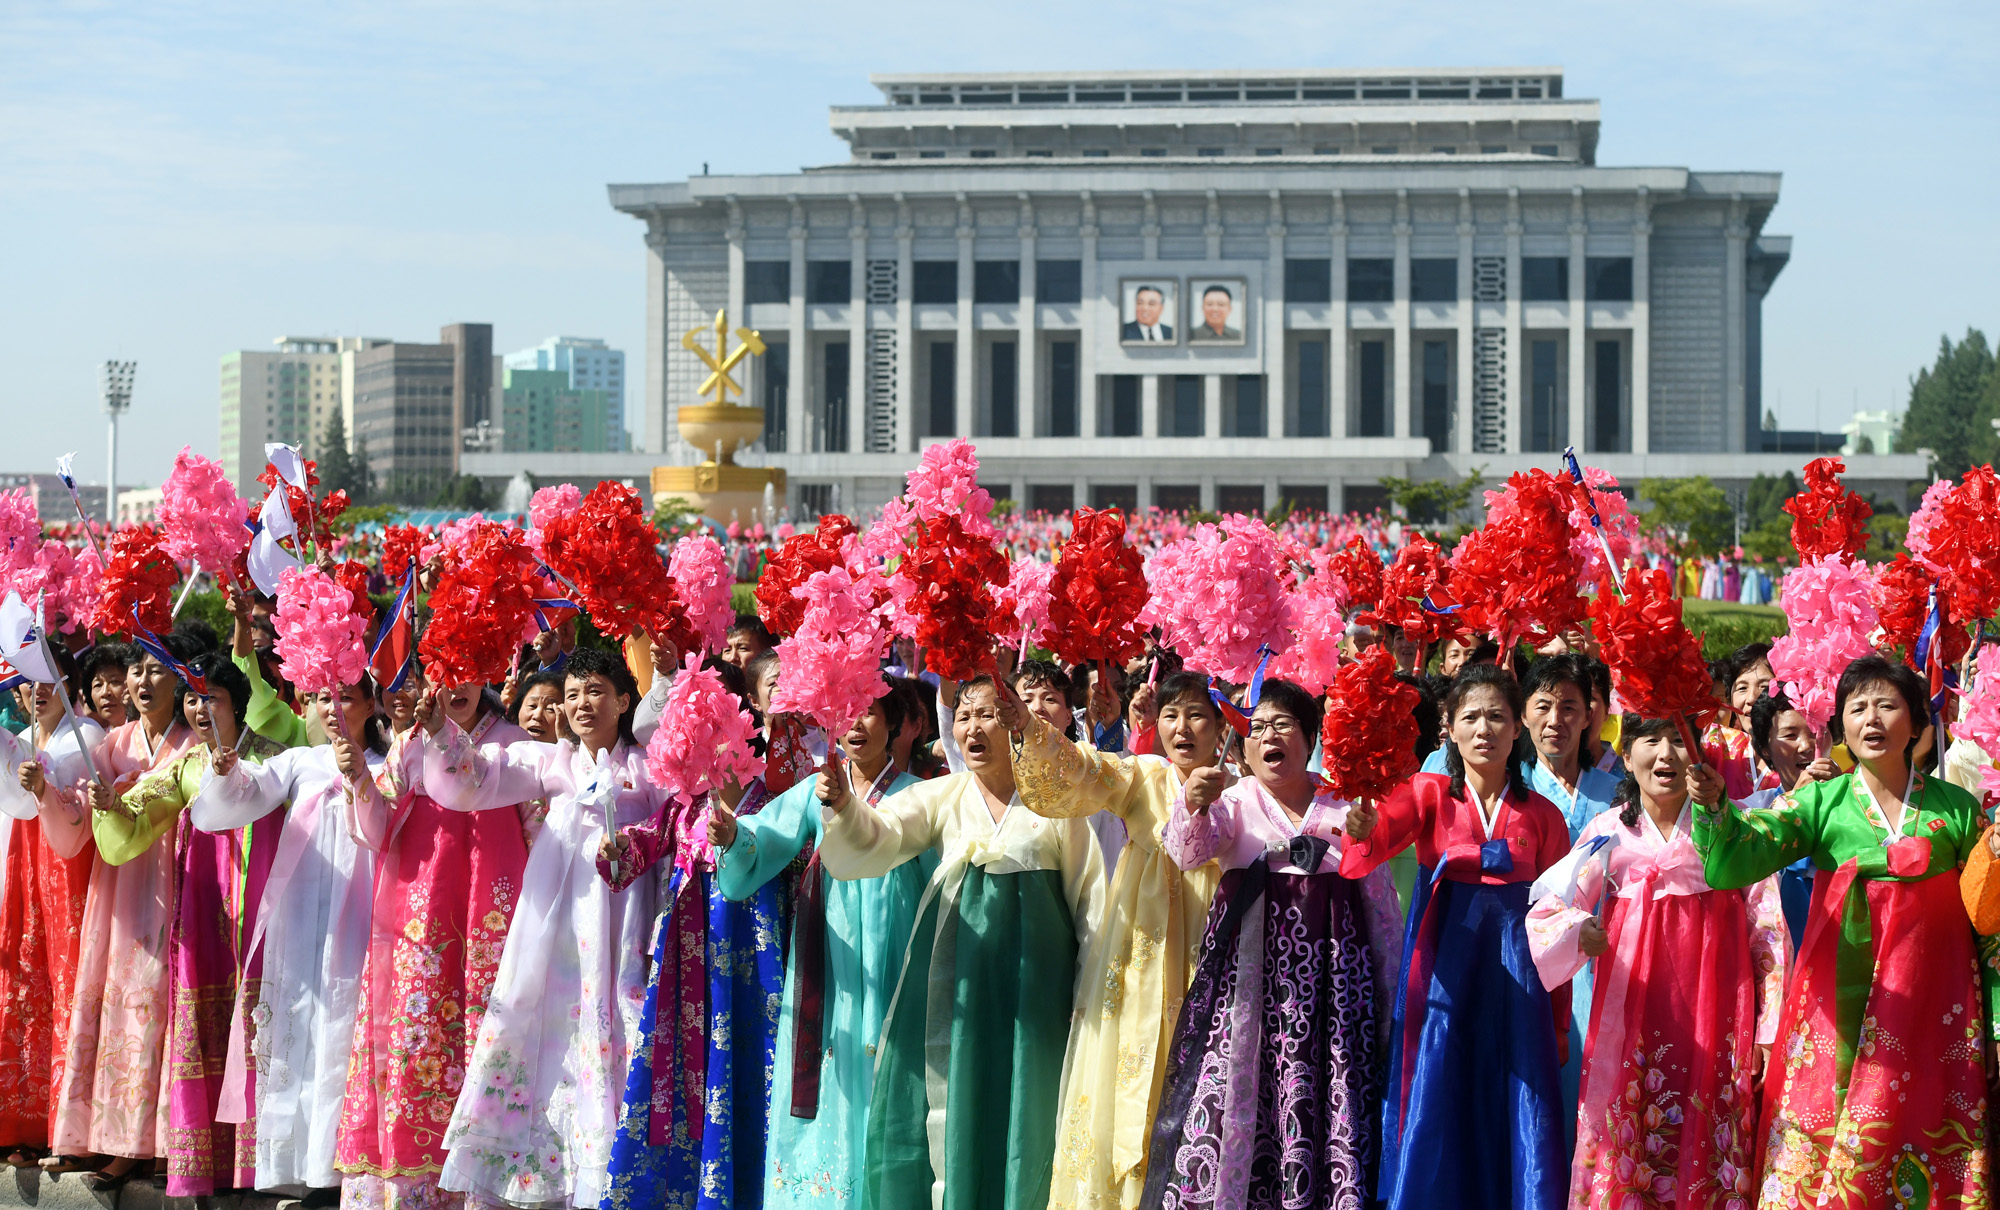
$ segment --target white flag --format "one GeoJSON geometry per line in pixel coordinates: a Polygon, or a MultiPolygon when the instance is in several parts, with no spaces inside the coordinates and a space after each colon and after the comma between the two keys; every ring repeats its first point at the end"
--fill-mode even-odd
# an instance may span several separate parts
{"type": "Polygon", "coordinates": [[[56,464],[59,476],[63,479],[66,485],[73,487],[73,460],[76,455],[74,451],[56,458],[56,464]]]}
{"type": "Polygon", "coordinates": [[[260,514],[261,527],[252,540],[246,558],[246,565],[252,580],[265,595],[275,597],[281,576],[286,569],[302,566],[301,562],[279,545],[279,539],[296,536],[296,526],[290,514],[284,486],[280,485],[271,489],[260,514]]]}
{"type": "Polygon", "coordinates": [[[60,678],[42,642],[41,632],[34,612],[17,593],[11,590],[0,604],[0,659],[30,680],[41,683],[56,683],[60,678]]]}
{"type": "Polygon", "coordinates": [[[283,481],[303,491],[308,490],[307,472],[300,454],[295,447],[277,443],[270,443],[265,446],[267,460],[283,481]]]}

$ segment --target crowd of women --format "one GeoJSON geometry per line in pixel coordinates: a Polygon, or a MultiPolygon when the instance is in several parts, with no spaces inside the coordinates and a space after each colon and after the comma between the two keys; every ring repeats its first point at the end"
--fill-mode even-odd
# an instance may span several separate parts
{"type": "Polygon", "coordinates": [[[270,603],[239,589],[227,643],[203,627],[52,652],[63,682],[23,687],[28,728],[0,738],[5,884],[0,904],[0,1154],[110,1187],[157,1169],[171,1197],[255,1188],[358,1207],[1050,1207],[1986,1207],[1987,1167],[2000,900],[1976,748],[1941,733],[1931,684],[1892,647],[1836,667],[1826,734],[1775,685],[1768,648],[1750,646],[1713,666],[1712,723],[1620,712],[1613,674],[1582,631],[1506,646],[1468,634],[1431,651],[1390,625],[1344,619],[1339,659],[1385,670],[1379,713],[1411,724],[1387,792],[1349,801],[1327,786],[1331,693],[1271,673],[1226,684],[1155,633],[1134,658],[1064,667],[994,634],[974,674],[950,680],[906,640],[889,644],[866,712],[834,734],[772,704],[800,661],[753,615],[689,658],[666,643],[578,644],[573,616],[521,653],[504,684],[448,684],[409,663],[392,689],[367,676],[307,694],[281,676],[270,603]],[[762,771],[675,785],[647,751],[713,685],[762,771]]]}

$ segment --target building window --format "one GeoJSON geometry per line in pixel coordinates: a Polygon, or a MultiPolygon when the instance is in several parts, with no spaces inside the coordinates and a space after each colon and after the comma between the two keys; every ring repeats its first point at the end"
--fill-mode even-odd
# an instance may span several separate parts
{"type": "Polygon", "coordinates": [[[1480,150],[1481,154],[1488,155],[1496,155],[1505,153],[1506,149],[1503,145],[1491,144],[1482,144],[1480,150]]]}
{"type": "Polygon", "coordinates": [[[1078,343],[1073,340],[1057,340],[1049,343],[1050,359],[1049,435],[1055,437],[1075,437],[1079,435],[1078,397],[1078,343]]]}
{"type": "Polygon", "coordinates": [[[1167,423],[1161,426],[1163,436],[1178,437],[1200,437],[1204,435],[1204,381],[1202,376],[1182,374],[1170,377],[1171,391],[1168,406],[1167,423]]]}
{"type": "Polygon", "coordinates": [[[1383,146],[1379,145],[1371,147],[1371,154],[1385,156],[1398,154],[1399,148],[1392,146],[1383,146]]]}
{"type": "Polygon", "coordinates": [[[1522,294],[1525,301],[1568,301],[1569,257],[1523,257],[1522,262],[1522,294]]]}
{"type": "Polygon", "coordinates": [[[1633,280],[1632,257],[1592,257],[1586,259],[1586,297],[1588,301],[1623,302],[1633,301],[1633,280]]]}
{"type": "Polygon", "coordinates": [[[1234,398],[1231,413],[1233,431],[1230,435],[1241,438],[1260,438],[1266,436],[1266,421],[1262,375],[1239,375],[1234,378],[1234,398]]]}
{"type": "Polygon", "coordinates": [[[1387,489],[1378,484],[1347,484],[1342,487],[1343,511],[1364,515],[1388,511],[1390,501],[1387,489]]]}
{"type": "Polygon", "coordinates": [[[824,346],[823,361],[825,382],[821,448],[828,452],[846,452],[848,448],[848,419],[850,352],[847,342],[829,342],[824,346]]]}
{"type": "Polygon", "coordinates": [[[1099,510],[1115,508],[1129,514],[1137,511],[1137,485],[1105,485],[1097,484],[1090,487],[1091,507],[1099,510]]]}
{"type": "Polygon", "coordinates": [[[1430,148],[1431,154],[1442,155],[1455,155],[1458,149],[1453,146],[1436,145],[1430,148]]]}
{"type": "Polygon", "coordinates": [[[1593,448],[1599,452],[1619,452],[1623,446],[1623,383],[1621,342],[1614,340],[1595,341],[1594,390],[1595,431],[1593,448]]]}
{"type": "Polygon", "coordinates": [[[765,408],[764,438],[766,449],[773,452],[786,451],[789,372],[788,347],[785,343],[774,342],[767,345],[766,353],[759,359],[763,380],[761,404],[765,408]]]}
{"type": "Polygon", "coordinates": [[[1017,343],[1010,341],[990,345],[990,385],[989,434],[998,437],[1013,437],[1018,435],[1018,378],[1017,343]]]}
{"type": "Polygon", "coordinates": [[[988,159],[995,158],[997,153],[994,149],[974,149],[969,152],[970,158],[977,159],[988,159]]]}
{"type": "Polygon", "coordinates": [[[1347,297],[1350,302],[1393,302],[1394,262],[1388,258],[1350,258],[1347,263],[1347,297]]]}
{"type": "Polygon", "coordinates": [[[1559,145],[1547,144],[1536,144],[1531,147],[1531,153],[1538,156],[1551,157],[1557,157],[1560,153],[1559,145]]]}
{"type": "Polygon", "coordinates": [[[1274,157],[1282,154],[1282,148],[1271,147],[1269,148],[1257,148],[1254,153],[1257,157],[1274,157]]]}
{"type": "Polygon", "coordinates": [[[1200,157],[1221,157],[1224,153],[1224,149],[1219,147],[1202,147],[1197,149],[1196,154],[1200,157]]]}
{"type": "Polygon", "coordinates": [[[1037,260],[1036,297],[1038,302],[1053,304],[1073,304],[1081,302],[1081,260],[1037,260]]]}
{"type": "Polygon", "coordinates": [[[1081,151],[1082,158],[1108,158],[1110,153],[1108,149],[1100,148],[1088,148],[1081,151]]]}
{"type": "Polygon", "coordinates": [[[1308,340],[1300,343],[1298,350],[1298,422],[1296,435],[1302,437],[1325,437],[1329,435],[1327,404],[1328,400],[1327,379],[1328,346],[1324,340],[1308,340]]]}
{"type": "Polygon", "coordinates": [[[1324,515],[1328,510],[1329,491],[1326,485],[1280,485],[1277,509],[1291,514],[1324,515]]]}
{"type": "Polygon", "coordinates": [[[918,154],[920,159],[941,159],[945,158],[945,152],[938,150],[931,150],[927,151],[920,151],[918,154]]]}
{"type": "Polygon", "coordinates": [[[1109,426],[1105,435],[1117,437],[1136,437],[1142,434],[1141,413],[1141,382],[1137,375],[1116,375],[1111,378],[1111,405],[1105,418],[1109,426]]]}
{"type": "Polygon", "coordinates": [[[1217,512],[1224,514],[1261,514],[1264,506],[1264,490],[1262,485],[1217,485],[1217,512]]]}
{"type": "Polygon", "coordinates": [[[897,153],[889,151],[875,151],[870,153],[870,159],[877,161],[894,160],[897,153]]]}
{"type": "Polygon", "coordinates": [[[801,483],[799,487],[799,498],[800,510],[806,519],[813,520],[827,512],[832,506],[832,484],[820,483],[801,483]]]}
{"type": "Polygon", "coordinates": [[[1387,436],[1388,401],[1387,342],[1379,340],[1366,340],[1359,343],[1359,392],[1356,436],[1367,437],[1387,436]]]}
{"type": "Polygon", "coordinates": [[[1331,282],[1330,259],[1286,259],[1285,264],[1284,297],[1287,302],[1306,303],[1326,303],[1331,301],[1331,282]]]}
{"type": "Polygon", "coordinates": [[[1410,288],[1412,301],[1434,303],[1456,302],[1458,297],[1457,262],[1454,258],[1415,258],[1410,261],[1410,288]]]}
{"type": "Polygon", "coordinates": [[[807,263],[807,303],[843,305],[851,301],[851,263],[847,261],[813,261],[807,263]]]}
{"type": "Polygon", "coordinates": [[[958,291],[956,261],[918,261],[913,263],[913,301],[918,304],[956,304],[958,291]]]}
{"type": "Polygon", "coordinates": [[[974,302],[980,304],[1017,304],[1020,300],[1019,280],[1020,266],[1018,261],[976,261],[974,267],[974,302]]]}
{"type": "Polygon", "coordinates": [[[1191,513],[1199,510],[1201,506],[1199,485],[1155,485],[1153,489],[1154,507],[1164,512],[1177,513],[1191,513]]]}
{"type": "Polygon", "coordinates": [[[1029,486],[1030,512],[1061,516],[1070,512],[1074,504],[1074,484],[1037,484],[1029,486]]]}
{"type": "Polygon", "coordinates": [[[745,303],[749,304],[786,303],[790,297],[790,263],[786,261],[746,261],[744,268],[745,303]]]}
{"type": "Polygon", "coordinates": [[[1564,443],[1561,439],[1567,428],[1564,420],[1559,376],[1561,364],[1559,341],[1551,340],[1530,341],[1528,450],[1535,452],[1550,452],[1561,448],[1564,443]]]}
{"type": "Polygon", "coordinates": [[[1167,153],[1166,148],[1154,147],[1139,148],[1138,155],[1143,158],[1165,158],[1167,153]]]}
{"type": "Polygon", "coordinates": [[[1343,152],[1340,147],[1323,145],[1314,147],[1314,155],[1330,156],[1339,155],[1343,152]]]}
{"type": "Polygon", "coordinates": [[[1052,158],[1053,153],[1051,149],[1044,148],[1040,149],[1029,149],[1025,151],[1026,158],[1052,158]]]}
{"type": "Polygon", "coordinates": [[[929,424],[927,436],[946,437],[955,435],[956,421],[956,393],[955,344],[949,340],[936,340],[929,343],[929,424]]]}
{"type": "Polygon", "coordinates": [[[1429,340],[1422,343],[1421,382],[1421,433],[1430,440],[1433,453],[1441,453],[1450,449],[1451,414],[1450,345],[1443,340],[1429,340]]]}

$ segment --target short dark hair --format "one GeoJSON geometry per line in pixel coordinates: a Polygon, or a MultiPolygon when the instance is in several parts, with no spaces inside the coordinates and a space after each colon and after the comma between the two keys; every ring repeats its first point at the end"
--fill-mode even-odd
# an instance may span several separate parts
{"type": "Polygon", "coordinates": [[[731,637],[741,634],[749,635],[766,650],[775,647],[777,640],[760,618],[753,614],[738,614],[724,637],[731,637]]]}
{"type": "Polygon", "coordinates": [[[1208,294],[1215,293],[1220,293],[1233,302],[1233,294],[1225,285],[1218,283],[1207,286],[1203,291],[1204,299],[1208,294]]]}
{"type": "Polygon", "coordinates": [[[1768,663],[1769,654],[1773,644],[1766,642],[1753,642],[1739,647],[1727,657],[1729,667],[1728,680],[1732,683],[1746,671],[1760,662],[1768,663]]]}
{"type": "Polygon", "coordinates": [[[1412,710],[1412,716],[1418,727],[1418,735],[1414,745],[1414,753],[1420,761],[1428,756],[1438,746],[1441,723],[1441,716],[1438,696],[1433,687],[1433,678],[1399,672],[1394,675],[1399,682],[1410,686],[1418,692],[1419,700],[1412,710]]]}
{"type": "Polygon", "coordinates": [[[117,667],[124,676],[138,660],[139,648],[106,640],[86,650],[78,659],[78,693],[93,710],[103,705],[95,699],[95,683],[98,672],[105,667],[117,667]]]}
{"type": "Polygon", "coordinates": [[[1835,740],[1846,743],[1843,724],[1846,703],[1853,694],[1873,685],[1888,685],[1896,690],[1910,709],[1916,727],[1905,755],[1906,762],[1925,730],[1931,726],[1929,688],[1923,677],[1905,664],[1891,661],[1879,655],[1859,657],[1848,665],[1837,685],[1830,731],[1835,740]]]}
{"type": "Polygon", "coordinates": [[[1017,694],[1023,686],[1048,686],[1065,695],[1072,691],[1072,678],[1056,664],[1038,659],[1030,659],[1019,663],[1009,681],[1017,694]]]}
{"type": "MultiPolygon", "coordinates": [[[[210,651],[198,654],[188,662],[189,670],[206,681],[212,689],[221,689],[229,694],[235,723],[239,733],[244,727],[249,699],[252,691],[248,678],[228,657],[218,652],[210,651]]],[[[184,681],[181,686],[183,700],[195,691],[184,681]]],[[[167,639],[176,637],[170,634],[167,639]]]]}
{"type": "MultiPolygon", "coordinates": [[[[1621,719],[1619,746],[1621,756],[1628,756],[1634,743],[1639,739],[1653,737],[1664,733],[1678,738],[1679,728],[1677,723],[1670,719],[1653,719],[1627,712],[1621,719]]],[[[1620,823],[1627,827],[1637,826],[1641,809],[1640,787],[1635,777],[1628,768],[1613,796],[1612,805],[1618,807],[1620,823]]],[[[1690,759],[1699,759],[1699,753],[1690,753],[1690,759]]]]}
{"type": "MultiPolygon", "coordinates": [[[[1509,707],[1518,726],[1524,712],[1524,701],[1519,683],[1511,671],[1496,664],[1467,665],[1452,681],[1443,698],[1442,711],[1447,723],[1471,691],[1477,688],[1490,688],[1498,692],[1509,707]]],[[[1455,743],[1447,743],[1446,748],[1446,768],[1451,780],[1451,791],[1454,798],[1462,798],[1466,792],[1463,761],[1455,743]]],[[[1509,795],[1523,798],[1529,791],[1519,760],[1510,755],[1507,762],[1509,795]]]]}
{"type": "Polygon", "coordinates": [[[1160,708],[1187,699],[1192,699],[1200,703],[1220,718],[1220,711],[1209,695],[1209,685],[1208,678],[1198,673],[1186,671],[1177,671],[1163,676],[1156,684],[1156,707],[1160,708]]]}
{"type": "Polygon", "coordinates": [[[207,622],[198,618],[188,618],[178,621],[170,633],[184,636],[202,651],[217,651],[222,648],[215,628],[207,622]]]}
{"type": "Polygon", "coordinates": [[[572,679],[582,681],[593,675],[603,675],[618,692],[628,695],[628,705],[618,719],[618,735],[625,743],[637,745],[633,730],[633,719],[640,697],[635,678],[621,656],[600,648],[579,646],[571,655],[563,670],[564,681],[572,679]]]}
{"type": "Polygon", "coordinates": [[[1591,679],[1592,694],[1595,701],[1604,703],[1608,711],[1611,700],[1611,680],[1609,666],[1600,658],[1585,656],[1583,658],[1591,679]]]}
{"type": "Polygon", "coordinates": [[[1750,711],[1750,729],[1753,751],[1764,763],[1769,764],[1769,743],[1776,719],[1781,715],[1795,708],[1785,693],[1774,686],[1774,691],[1760,697],[1754,702],[1750,711]]]}
{"type": "Polygon", "coordinates": [[[1278,707],[1296,719],[1305,732],[1309,747],[1317,746],[1323,718],[1323,708],[1319,699],[1292,681],[1271,677],[1263,682],[1258,707],[1268,704],[1278,707]]]}
{"type": "Polygon", "coordinates": [[[749,659],[742,669],[746,684],[752,691],[762,677],[766,667],[780,663],[780,657],[775,647],[770,647],[749,659]]]}
{"type": "Polygon", "coordinates": [[[526,697],[531,689],[542,686],[549,686],[555,689],[559,701],[563,697],[564,673],[556,671],[537,671],[519,679],[512,700],[508,703],[505,716],[507,721],[518,725],[521,711],[526,697]]]}
{"type": "Polygon", "coordinates": [[[1149,284],[1142,284],[1135,289],[1134,294],[1134,300],[1137,300],[1138,296],[1146,292],[1152,292],[1164,302],[1164,293],[1163,289],[1157,286],[1149,284]]]}
{"type": "Polygon", "coordinates": [[[1529,667],[1520,685],[1524,702],[1539,692],[1552,691],[1562,685],[1570,685],[1577,689],[1587,709],[1592,695],[1591,675],[1583,658],[1572,653],[1562,653],[1537,659],[1529,667]]]}

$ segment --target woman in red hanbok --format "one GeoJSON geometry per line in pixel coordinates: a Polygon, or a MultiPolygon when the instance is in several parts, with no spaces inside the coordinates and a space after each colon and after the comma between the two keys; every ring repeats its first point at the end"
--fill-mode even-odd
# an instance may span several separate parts
{"type": "MultiPolygon", "coordinates": [[[[101,744],[105,731],[93,721],[79,716],[75,730],[65,724],[62,702],[53,685],[35,685],[31,728],[19,738],[0,732],[0,762],[6,766],[0,785],[0,811],[13,818],[0,822],[5,844],[5,898],[0,900],[0,1144],[13,1167],[27,1166],[47,1149],[55,1108],[54,1093],[66,1052],[85,899],[95,849],[86,839],[81,850],[64,857],[53,848],[38,817],[41,794],[46,785],[74,786],[89,777],[83,751],[101,744]]],[[[52,648],[73,696],[76,690],[75,666],[66,653],[52,648]]]]}
{"type": "Polygon", "coordinates": [[[1626,716],[1619,743],[1629,776],[1619,790],[1620,810],[1601,813],[1585,828],[1571,854],[1538,882],[1529,921],[1529,942],[1545,986],[1559,988],[1595,959],[1596,998],[1587,1036],[1569,1193],[1572,1210],[1619,1210],[1633,1204],[1744,1210],[1755,1188],[1756,1081],[1776,1037],[1789,947],[1776,879],[1765,878],[1742,890],[1712,890],[1692,841],[1691,800],[1719,802],[1723,779],[1706,765],[1689,767],[1684,743],[1674,723],[1626,716]]]}

